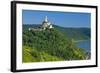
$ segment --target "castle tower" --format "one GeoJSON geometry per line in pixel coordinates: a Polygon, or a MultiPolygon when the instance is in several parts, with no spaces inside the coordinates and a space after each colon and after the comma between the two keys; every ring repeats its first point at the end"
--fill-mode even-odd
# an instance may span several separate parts
{"type": "Polygon", "coordinates": [[[47,16],[45,16],[45,20],[43,21],[48,22],[48,20],[47,16]]]}

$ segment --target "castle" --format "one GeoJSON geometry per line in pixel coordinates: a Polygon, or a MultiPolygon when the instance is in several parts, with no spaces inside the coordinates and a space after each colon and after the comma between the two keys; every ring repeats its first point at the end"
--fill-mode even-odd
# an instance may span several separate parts
{"type": "Polygon", "coordinates": [[[48,20],[47,16],[46,16],[44,21],[42,23],[42,27],[45,31],[46,28],[52,29],[50,28],[54,28],[53,27],[49,21],[48,20]]]}
{"type": "Polygon", "coordinates": [[[48,17],[46,15],[44,20],[45,21],[43,21],[41,26],[40,27],[40,28],[35,29],[37,28],[29,28],[29,32],[31,30],[37,31],[41,31],[47,29],[52,29],[53,28],[52,24],[48,21],[48,17]]]}

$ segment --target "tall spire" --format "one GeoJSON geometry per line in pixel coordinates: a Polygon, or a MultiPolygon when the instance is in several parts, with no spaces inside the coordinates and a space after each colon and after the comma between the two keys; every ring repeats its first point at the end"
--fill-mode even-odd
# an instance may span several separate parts
{"type": "Polygon", "coordinates": [[[46,15],[45,18],[45,22],[48,22],[48,19],[46,15]]]}

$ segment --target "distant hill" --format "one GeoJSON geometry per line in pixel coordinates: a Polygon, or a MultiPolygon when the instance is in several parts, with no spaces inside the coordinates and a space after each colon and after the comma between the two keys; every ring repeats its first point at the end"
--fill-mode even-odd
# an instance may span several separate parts
{"type": "MultiPolygon", "coordinates": [[[[79,40],[85,40],[90,39],[91,36],[90,31],[91,31],[90,28],[73,28],[69,27],[71,28],[67,27],[63,27],[55,25],[53,25],[54,28],[60,31],[66,36],[70,39],[79,40]]],[[[29,25],[25,24],[23,26],[23,30],[29,30],[27,29],[31,27],[32,29],[32,27],[35,28],[39,27],[40,25],[41,24],[35,25],[31,25],[27,24],[29,25]]]]}
{"type": "Polygon", "coordinates": [[[69,28],[57,26],[58,25],[54,25],[55,28],[59,30],[65,35],[69,38],[71,38],[72,40],[72,38],[76,40],[83,40],[90,39],[91,35],[90,32],[90,28],[73,28],[69,27],[69,28]]]}
{"type": "Polygon", "coordinates": [[[86,59],[86,51],[77,47],[73,41],[73,39],[70,39],[59,30],[58,31],[58,27],[56,27],[53,29],[47,29],[43,31],[32,31],[34,30],[28,31],[29,26],[30,27],[37,27],[33,25],[23,25],[23,59],[22,57],[23,62],[27,63],[28,62],[38,62],[53,61],[57,61],[72,60],[82,60],[86,59]]]}

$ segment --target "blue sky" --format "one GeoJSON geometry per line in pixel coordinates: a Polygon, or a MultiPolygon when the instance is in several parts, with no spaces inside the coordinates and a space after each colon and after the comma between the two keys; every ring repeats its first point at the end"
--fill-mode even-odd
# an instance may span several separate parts
{"type": "Polygon", "coordinates": [[[46,16],[47,16],[49,21],[53,24],[58,25],[64,27],[88,27],[88,29],[91,25],[90,26],[91,22],[91,14],[89,13],[85,13],[71,12],[62,12],[48,11],[43,11],[29,10],[23,10],[22,13],[22,20],[23,24],[41,24],[43,21],[45,17],[46,16]]]}

